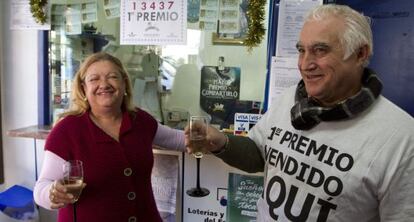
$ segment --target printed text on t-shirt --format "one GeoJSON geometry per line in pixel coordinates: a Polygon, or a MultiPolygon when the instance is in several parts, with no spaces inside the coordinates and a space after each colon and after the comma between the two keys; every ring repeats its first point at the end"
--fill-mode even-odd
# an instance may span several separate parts
{"type": "Polygon", "coordinates": [[[305,184],[314,188],[322,189],[326,195],[322,197],[317,196],[313,193],[308,192],[303,202],[302,208],[299,214],[292,212],[292,207],[295,203],[296,208],[301,204],[294,201],[297,197],[298,193],[305,193],[304,189],[293,184],[289,184],[279,175],[268,175],[273,177],[267,179],[265,193],[265,199],[269,206],[269,212],[271,217],[276,221],[279,217],[274,210],[284,205],[284,209],[285,217],[293,221],[306,221],[317,197],[316,204],[320,206],[313,206],[313,208],[319,208],[319,212],[317,221],[327,221],[330,211],[336,209],[337,205],[333,198],[339,196],[343,190],[343,183],[338,174],[334,175],[330,175],[334,171],[325,172],[314,166],[318,164],[308,164],[313,161],[320,162],[319,166],[326,165],[331,168],[333,167],[343,173],[350,170],[354,163],[353,157],[347,153],[341,153],[338,149],[316,141],[307,137],[276,127],[272,127],[264,148],[266,161],[269,169],[270,167],[278,168],[280,173],[288,175],[305,184]],[[291,150],[309,158],[309,161],[305,162],[300,161],[295,158],[296,154],[290,156],[291,150]],[[278,148],[272,147],[275,141],[278,148]],[[279,191],[278,195],[273,191],[279,191]]]}

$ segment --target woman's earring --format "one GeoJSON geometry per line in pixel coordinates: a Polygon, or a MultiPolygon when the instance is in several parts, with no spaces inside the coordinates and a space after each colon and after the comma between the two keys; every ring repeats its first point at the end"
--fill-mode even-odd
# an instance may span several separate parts
{"type": "Polygon", "coordinates": [[[83,101],[87,101],[87,97],[85,96],[83,99],[83,101]]]}
{"type": "Polygon", "coordinates": [[[128,95],[126,91],[124,94],[124,96],[127,96],[128,95]]]}

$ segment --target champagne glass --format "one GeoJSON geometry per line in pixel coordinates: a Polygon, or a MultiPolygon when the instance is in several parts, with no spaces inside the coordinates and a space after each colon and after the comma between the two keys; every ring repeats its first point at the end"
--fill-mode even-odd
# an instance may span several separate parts
{"type": "Polygon", "coordinates": [[[63,184],[66,188],[67,192],[73,195],[74,197],[75,202],[73,204],[73,221],[76,222],[76,202],[77,202],[82,191],[83,185],[83,165],[82,161],[78,160],[70,160],[66,162],[65,162],[63,166],[64,176],[63,180],[63,184]]]}
{"type": "Polygon", "coordinates": [[[190,196],[195,197],[202,197],[206,196],[210,193],[209,190],[200,186],[200,161],[203,156],[205,152],[204,146],[207,142],[206,139],[208,128],[209,122],[209,118],[206,116],[190,116],[190,143],[189,145],[192,149],[193,156],[196,158],[197,164],[196,168],[197,170],[196,187],[190,189],[185,192],[190,196]]]}

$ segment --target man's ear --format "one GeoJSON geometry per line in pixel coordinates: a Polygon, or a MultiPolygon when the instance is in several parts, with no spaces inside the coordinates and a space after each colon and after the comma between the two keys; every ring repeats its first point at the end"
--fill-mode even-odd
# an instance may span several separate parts
{"type": "Polygon", "coordinates": [[[369,58],[369,49],[368,45],[364,45],[360,47],[357,52],[357,59],[359,63],[364,64],[369,58]]]}

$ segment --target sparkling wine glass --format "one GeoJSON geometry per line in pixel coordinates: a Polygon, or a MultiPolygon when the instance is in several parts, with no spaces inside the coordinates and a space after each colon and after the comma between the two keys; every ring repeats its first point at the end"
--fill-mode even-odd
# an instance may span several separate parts
{"type": "Polygon", "coordinates": [[[210,193],[209,190],[200,186],[200,161],[203,156],[205,152],[204,146],[206,143],[206,139],[209,122],[209,118],[206,116],[190,116],[190,142],[189,146],[191,147],[193,155],[196,158],[197,164],[196,168],[197,170],[196,187],[190,189],[185,192],[190,196],[195,197],[202,197],[206,196],[210,193]]]}
{"type": "Polygon", "coordinates": [[[78,200],[83,188],[83,165],[82,161],[78,160],[70,160],[66,162],[65,162],[63,166],[64,177],[63,180],[63,184],[66,188],[68,193],[72,194],[74,197],[75,202],[73,204],[73,221],[76,222],[77,218],[76,217],[76,203],[78,200]]]}

